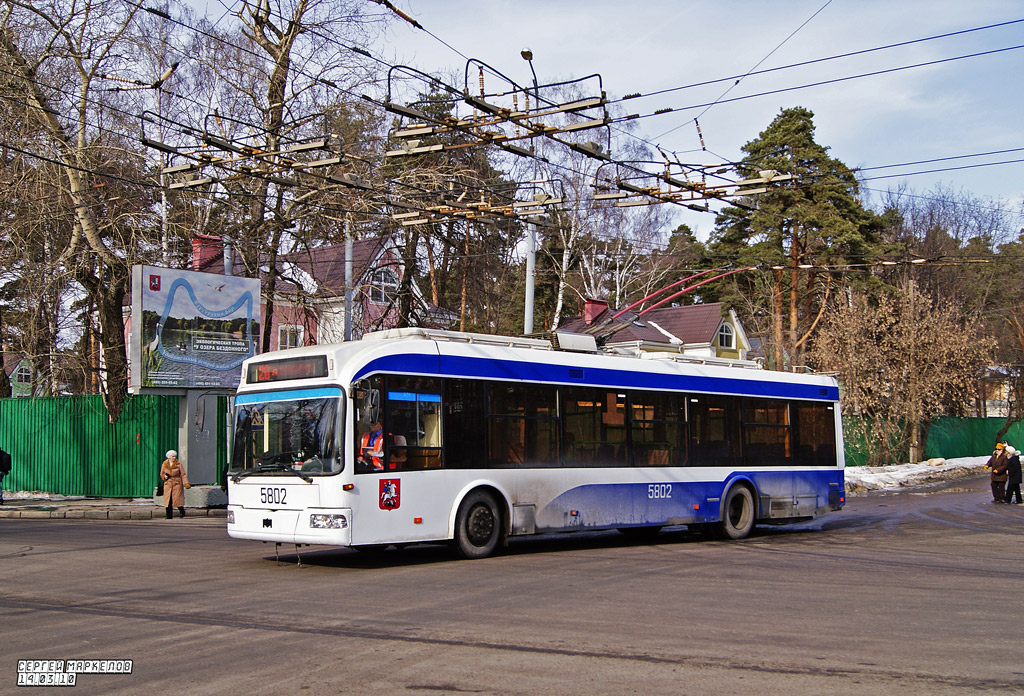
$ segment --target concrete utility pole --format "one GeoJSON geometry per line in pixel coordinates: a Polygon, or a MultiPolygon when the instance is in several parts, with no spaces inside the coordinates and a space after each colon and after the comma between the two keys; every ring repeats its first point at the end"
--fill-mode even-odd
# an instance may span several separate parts
{"type": "MultiPolygon", "coordinates": [[[[526,263],[526,281],[524,319],[524,334],[533,334],[534,316],[535,263],[536,249],[536,224],[531,220],[529,224],[529,230],[526,263]]],[[[529,63],[533,79],[535,107],[539,106],[539,86],[532,62],[533,55],[531,49],[525,47],[521,52],[522,58],[529,63]]],[[[534,156],[534,180],[538,179],[538,160],[534,156]]]]}
{"type": "Polygon", "coordinates": [[[344,314],[344,341],[352,341],[352,320],[353,298],[353,243],[350,216],[346,216],[344,226],[345,248],[345,291],[344,314]]]}

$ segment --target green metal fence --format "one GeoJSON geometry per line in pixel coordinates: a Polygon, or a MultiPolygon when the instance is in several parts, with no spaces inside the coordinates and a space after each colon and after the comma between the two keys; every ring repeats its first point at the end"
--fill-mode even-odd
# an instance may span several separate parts
{"type": "MultiPolygon", "coordinates": [[[[991,454],[996,440],[996,435],[1006,422],[1003,418],[973,418],[939,417],[931,423],[927,433],[924,455],[925,459],[942,457],[948,459],[961,457],[984,456],[991,454]]],[[[861,466],[867,464],[867,455],[862,441],[858,443],[851,418],[844,418],[845,453],[847,466],[861,466]]],[[[1002,439],[1019,448],[1024,448],[1024,423],[1015,423],[1007,432],[1002,439]]],[[[894,464],[901,462],[888,462],[894,464]]]]}
{"type": "Polygon", "coordinates": [[[12,454],[13,470],[4,480],[3,489],[10,491],[42,491],[59,494],[109,497],[145,497],[151,495],[156,482],[159,466],[167,449],[177,448],[179,400],[177,396],[128,396],[121,418],[111,425],[100,396],[0,399],[0,446],[12,454]]]}
{"type": "MultiPolygon", "coordinates": [[[[926,443],[925,454],[926,458],[939,457],[947,458],[990,455],[993,450],[997,433],[1005,425],[1005,418],[962,418],[942,417],[933,422],[929,429],[926,443]]],[[[1019,449],[1024,448],[1024,423],[1014,423],[1002,438],[1019,449]]]]}
{"type": "MultiPolygon", "coordinates": [[[[116,424],[110,424],[100,396],[82,396],[0,399],[0,446],[12,454],[13,470],[3,481],[3,489],[9,491],[43,491],[57,494],[108,497],[149,497],[156,482],[158,469],[166,450],[177,446],[179,396],[128,396],[121,418],[116,424]]],[[[989,454],[1004,420],[997,418],[943,418],[935,420],[929,429],[925,452],[926,458],[980,456],[989,454]]],[[[217,407],[217,479],[222,484],[227,467],[227,398],[219,396],[217,407]]],[[[1012,426],[1003,439],[1024,449],[1024,422],[1012,426]]],[[[847,464],[853,466],[863,463],[847,443],[847,464]]]]}

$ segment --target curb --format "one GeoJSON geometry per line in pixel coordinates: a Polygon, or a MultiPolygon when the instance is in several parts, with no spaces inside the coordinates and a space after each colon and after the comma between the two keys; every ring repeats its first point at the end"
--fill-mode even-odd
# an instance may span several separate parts
{"type": "MultiPolygon", "coordinates": [[[[49,505],[36,508],[4,509],[0,506],[0,519],[85,519],[108,520],[144,520],[157,519],[166,520],[165,513],[165,508],[117,509],[77,508],[56,508],[49,505]]],[[[186,514],[186,519],[190,517],[203,518],[226,518],[226,509],[215,508],[209,509],[200,509],[189,508],[186,514]]],[[[180,519],[175,512],[174,520],[180,519]]]]}

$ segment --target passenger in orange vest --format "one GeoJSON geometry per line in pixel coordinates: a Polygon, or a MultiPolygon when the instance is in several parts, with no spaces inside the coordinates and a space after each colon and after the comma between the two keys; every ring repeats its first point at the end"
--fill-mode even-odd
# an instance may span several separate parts
{"type": "Polygon", "coordinates": [[[383,461],[384,454],[383,450],[384,442],[382,427],[379,419],[370,426],[370,430],[363,434],[360,447],[361,457],[365,463],[372,464],[373,471],[380,471],[384,470],[383,461]]]}

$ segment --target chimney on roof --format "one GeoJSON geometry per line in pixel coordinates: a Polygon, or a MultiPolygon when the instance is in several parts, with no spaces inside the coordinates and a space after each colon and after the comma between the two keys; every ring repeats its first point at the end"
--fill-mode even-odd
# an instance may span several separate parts
{"type": "Polygon", "coordinates": [[[603,312],[608,309],[608,305],[607,301],[597,299],[589,298],[585,300],[584,316],[585,324],[589,326],[593,323],[596,318],[603,312]]]}
{"type": "Polygon", "coordinates": [[[220,237],[205,235],[196,235],[192,241],[193,253],[192,266],[194,271],[202,271],[205,269],[209,270],[212,261],[220,259],[223,253],[223,243],[220,237]]]}

